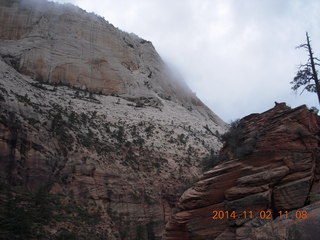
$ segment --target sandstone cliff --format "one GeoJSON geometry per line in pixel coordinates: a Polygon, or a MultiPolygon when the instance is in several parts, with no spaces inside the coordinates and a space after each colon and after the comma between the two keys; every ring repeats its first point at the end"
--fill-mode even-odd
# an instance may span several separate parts
{"type": "Polygon", "coordinates": [[[16,1],[0,0],[0,193],[1,238],[13,239],[17,233],[28,239],[161,239],[165,224],[168,220],[179,196],[201,172],[200,160],[222,146],[218,136],[226,131],[226,124],[207,108],[187,87],[181,80],[174,78],[155,50],[151,43],[134,35],[120,31],[100,17],[70,5],[62,5],[41,1],[16,1]]]}
{"type": "Polygon", "coordinates": [[[219,125],[225,124],[215,115],[193,94],[182,80],[174,78],[155,50],[151,42],[144,40],[133,34],[129,34],[121,31],[100,17],[88,13],[71,5],[60,5],[38,0],[19,0],[11,1],[3,0],[0,15],[0,37],[1,41],[0,50],[1,56],[19,72],[41,82],[50,83],[62,83],[71,85],[83,89],[87,89],[99,93],[118,95],[129,100],[157,106],[162,104],[161,100],[170,100],[182,104],[187,108],[196,110],[209,117],[219,125]]]}
{"type": "Polygon", "coordinates": [[[204,174],[200,181],[182,195],[179,201],[179,210],[167,225],[165,239],[231,239],[318,239],[319,235],[320,214],[320,196],[319,181],[320,177],[319,132],[319,117],[304,106],[292,109],[281,103],[268,111],[261,114],[252,114],[242,119],[225,135],[226,143],[221,151],[220,158],[222,162],[204,174]],[[215,211],[220,211],[220,218],[215,211]],[[233,210],[236,215],[231,215],[233,210]]]}

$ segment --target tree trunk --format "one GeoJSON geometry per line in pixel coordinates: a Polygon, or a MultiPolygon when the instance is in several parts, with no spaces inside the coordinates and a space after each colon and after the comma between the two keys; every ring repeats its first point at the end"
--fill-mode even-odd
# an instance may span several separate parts
{"type": "Polygon", "coordinates": [[[319,103],[320,105],[320,86],[317,73],[315,66],[313,55],[312,49],[310,44],[310,40],[308,34],[308,32],[306,32],[307,41],[307,45],[309,53],[310,60],[311,64],[312,72],[312,77],[315,82],[316,90],[318,98],[319,103]]]}

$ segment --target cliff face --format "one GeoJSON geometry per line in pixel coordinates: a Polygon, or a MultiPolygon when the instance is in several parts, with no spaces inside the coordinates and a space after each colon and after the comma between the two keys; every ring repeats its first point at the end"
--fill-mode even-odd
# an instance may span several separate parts
{"type": "Polygon", "coordinates": [[[0,227],[0,235],[11,239],[15,236],[9,234],[22,234],[25,238],[62,239],[85,239],[161,239],[165,223],[170,217],[171,211],[182,192],[201,172],[200,160],[222,145],[217,136],[225,132],[227,128],[224,122],[208,109],[183,83],[172,76],[150,42],[120,31],[99,17],[69,5],[59,5],[42,1],[14,1],[0,0],[0,193],[0,217],[8,222],[0,227]],[[11,230],[20,226],[20,231],[11,230]]]}
{"type": "Polygon", "coordinates": [[[292,109],[282,104],[278,104],[272,109],[261,114],[253,114],[244,118],[232,128],[229,134],[225,135],[226,143],[221,152],[220,158],[228,159],[206,172],[201,179],[191,188],[184,192],[179,201],[179,210],[167,225],[165,239],[287,239],[317,239],[319,232],[320,193],[319,188],[320,171],[319,138],[319,118],[304,106],[292,109]]]}
{"type": "Polygon", "coordinates": [[[2,27],[0,31],[1,44],[0,49],[1,56],[19,72],[41,82],[50,83],[62,83],[100,93],[117,95],[135,101],[139,101],[151,105],[161,105],[163,99],[178,102],[189,108],[195,108],[207,117],[212,117],[220,126],[225,124],[205,106],[188,88],[185,83],[172,75],[155,50],[151,42],[144,40],[133,34],[128,34],[117,29],[102,18],[86,12],[71,5],[59,5],[37,0],[19,0],[12,1],[2,0],[3,4],[0,11],[0,23],[2,27]]]}

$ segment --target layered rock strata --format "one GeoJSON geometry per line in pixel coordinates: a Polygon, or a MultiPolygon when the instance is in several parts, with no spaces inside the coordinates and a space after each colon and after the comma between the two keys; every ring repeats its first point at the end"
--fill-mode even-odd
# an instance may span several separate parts
{"type": "Polygon", "coordinates": [[[70,5],[60,5],[43,1],[14,1],[0,0],[0,181],[0,218],[10,222],[0,227],[0,236],[12,240],[20,231],[10,231],[21,222],[26,223],[23,234],[26,239],[161,239],[164,227],[179,196],[201,172],[200,160],[222,146],[218,136],[226,131],[227,125],[206,107],[186,86],[183,82],[172,75],[155,50],[151,43],[134,35],[120,31],[100,17],[70,5]],[[21,217],[17,219],[9,213],[18,208],[21,217]],[[41,196],[42,202],[33,195],[41,196]],[[47,210],[42,212],[42,205],[47,210]]]}
{"type": "Polygon", "coordinates": [[[206,172],[201,179],[191,188],[184,192],[179,201],[179,209],[167,225],[165,239],[224,239],[316,239],[319,234],[320,193],[319,188],[320,171],[319,138],[319,117],[304,106],[292,109],[281,103],[268,111],[261,114],[253,114],[244,118],[230,130],[229,134],[225,135],[226,143],[221,152],[220,156],[223,161],[212,169],[206,172]]]}
{"type": "Polygon", "coordinates": [[[223,121],[206,107],[189,89],[183,80],[173,74],[159,56],[151,42],[140,38],[134,34],[130,34],[121,31],[100,17],[69,4],[62,5],[50,2],[37,0],[17,0],[11,1],[1,0],[0,17],[0,38],[1,42],[0,49],[0,54],[4,60],[10,64],[19,72],[43,83],[55,83],[64,84],[98,93],[117,95],[142,104],[154,106],[161,106],[163,100],[169,100],[183,104],[186,108],[195,109],[205,116],[209,117],[219,125],[224,125],[223,121]]]}

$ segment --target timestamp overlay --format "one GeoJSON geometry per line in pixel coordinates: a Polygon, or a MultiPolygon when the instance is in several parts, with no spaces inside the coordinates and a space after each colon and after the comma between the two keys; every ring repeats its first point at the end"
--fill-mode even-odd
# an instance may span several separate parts
{"type": "Polygon", "coordinates": [[[224,210],[226,211],[218,210],[213,210],[211,219],[216,220],[229,219],[233,220],[238,219],[257,219],[272,220],[275,218],[272,216],[276,216],[282,219],[295,219],[293,220],[305,219],[309,216],[306,210],[299,210],[288,212],[290,211],[277,211],[275,212],[270,210],[252,211],[232,211],[224,210]]]}

